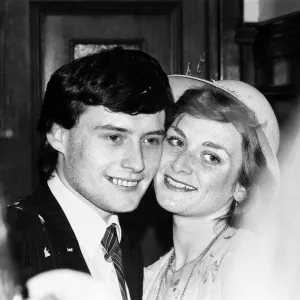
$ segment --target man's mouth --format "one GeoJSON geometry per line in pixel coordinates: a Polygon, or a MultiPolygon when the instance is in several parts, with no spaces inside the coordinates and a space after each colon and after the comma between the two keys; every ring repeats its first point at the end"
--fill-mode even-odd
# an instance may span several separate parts
{"type": "Polygon", "coordinates": [[[185,184],[181,182],[179,182],[168,176],[165,176],[165,183],[169,188],[170,186],[173,190],[175,189],[177,191],[193,191],[198,190],[195,187],[185,184]]]}
{"type": "Polygon", "coordinates": [[[109,181],[115,185],[119,186],[128,187],[133,187],[138,186],[136,185],[140,182],[139,181],[127,180],[122,179],[108,176],[107,176],[106,177],[109,181]]]}

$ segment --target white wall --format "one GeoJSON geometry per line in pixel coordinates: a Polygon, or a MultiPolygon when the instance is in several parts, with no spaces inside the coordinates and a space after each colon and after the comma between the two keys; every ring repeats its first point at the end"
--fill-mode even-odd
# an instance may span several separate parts
{"type": "Polygon", "coordinates": [[[300,0],[244,0],[244,22],[256,22],[268,20],[277,17],[294,12],[300,11],[300,0]]]}
{"type": "Polygon", "coordinates": [[[244,0],[244,22],[258,22],[259,20],[259,4],[260,0],[244,0]]]}

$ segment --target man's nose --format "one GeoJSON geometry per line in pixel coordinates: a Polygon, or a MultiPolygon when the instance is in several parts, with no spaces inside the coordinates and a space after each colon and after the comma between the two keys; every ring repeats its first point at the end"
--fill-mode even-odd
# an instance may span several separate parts
{"type": "Polygon", "coordinates": [[[137,145],[139,146],[130,147],[132,148],[128,149],[126,154],[123,160],[122,161],[122,165],[125,169],[129,169],[133,171],[134,172],[138,173],[143,171],[145,167],[144,161],[142,148],[141,145],[137,145]]]}

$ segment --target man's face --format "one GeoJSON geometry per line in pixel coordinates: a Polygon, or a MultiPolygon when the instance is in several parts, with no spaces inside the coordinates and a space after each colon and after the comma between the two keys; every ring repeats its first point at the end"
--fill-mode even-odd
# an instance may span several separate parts
{"type": "Polygon", "coordinates": [[[138,205],[154,176],[158,168],[161,156],[164,131],[165,111],[154,114],[143,114],[133,115],[111,112],[103,106],[90,107],[82,114],[77,125],[70,130],[62,129],[62,140],[63,148],[60,152],[58,163],[58,175],[71,191],[92,203],[102,210],[104,216],[111,212],[125,212],[134,210],[138,205]]]}

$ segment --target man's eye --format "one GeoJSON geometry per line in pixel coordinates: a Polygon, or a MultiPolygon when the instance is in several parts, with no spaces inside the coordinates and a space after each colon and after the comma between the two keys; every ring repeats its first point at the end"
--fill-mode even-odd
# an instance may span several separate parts
{"type": "Polygon", "coordinates": [[[213,165],[220,164],[220,160],[221,162],[220,158],[216,155],[211,153],[207,153],[203,155],[204,158],[207,163],[208,161],[208,163],[213,165]]]}
{"type": "Polygon", "coordinates": [[[184,142],[178,138],[173,136],[166,138],[167,141],[170,146],[177,147],[182,147],[184,146],[184,142]]]}
{"type": "Polygon", "coordinates": [[[117,135],[108,135],[107,137],[110,141],[115,142],[117,142],[121,140],[121,137],[117,135]]]}
{"type": "Polygon", "coordinates": [[[157,146],[155,145],[160,145],[162,141],[162,138],[154,137],[151,137],[144,139],[143,143],[150,145],[157,146]]]}

